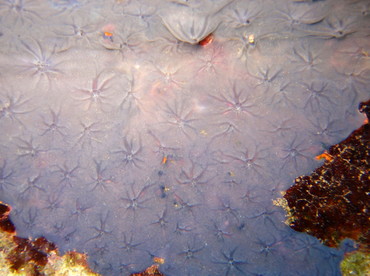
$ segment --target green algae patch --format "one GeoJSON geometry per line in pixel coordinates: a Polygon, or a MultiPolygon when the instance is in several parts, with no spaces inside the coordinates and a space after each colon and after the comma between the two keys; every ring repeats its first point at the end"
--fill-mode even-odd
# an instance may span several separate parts
{"type": "Polygon", "coordinates": [[[348,254],[345,258],[341,263],[341,267],[342,275],[345,276],[365,276],[370,275],[370,254],[360,250],[348,254]]]}

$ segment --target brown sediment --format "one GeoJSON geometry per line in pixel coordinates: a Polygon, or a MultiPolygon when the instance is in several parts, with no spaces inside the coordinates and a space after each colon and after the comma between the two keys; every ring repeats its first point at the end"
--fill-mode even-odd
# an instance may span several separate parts
{"type": "Polygon", "coordinates": [[[279,205],[285,205],[288,212],[288,223],[295,231],[304,232],[319,238],[326,246],[337,247],[343,239],[350,238],[356,241],[364,251],[370,252],[370,219],[369,215],[370,199],[370,127],[369,123],[370,109],[370,100],[360,104],[359,110],[367,115],[367,119],[363,125],[342,142],[333,146],[321,157],[327,161],[310,175],[297,177],[294,185],[288,189],[284,195],[285,203],[279,205]]]}

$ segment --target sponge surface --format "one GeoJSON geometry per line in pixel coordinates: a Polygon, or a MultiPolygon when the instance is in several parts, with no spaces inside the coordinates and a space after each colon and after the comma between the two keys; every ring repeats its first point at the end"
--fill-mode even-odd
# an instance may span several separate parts
{"type": "Polygon", "coordinates": [[[0,0],[0,200],[13,206],[12,218],[20,236],[44,236],[64,251],[76,249],[88,253],[91,267],[104,275],[124,275],[143,270],[152,264],[154,257],[165,258],[161,271],[168,275],[340,275],[339,266],[344,251],[325,247],[316,239],[286,227],[284,211],[272,203],[299,175],[306,174],[322,164],[313,158],[343,139],[362,124],[364,117],[357,112],[359,102],[369,99],[370,69],[370,18],[368,1],[294,1],[282,0],[228,1],[224,0],[190,1],[159,1],[0,0]]]}

